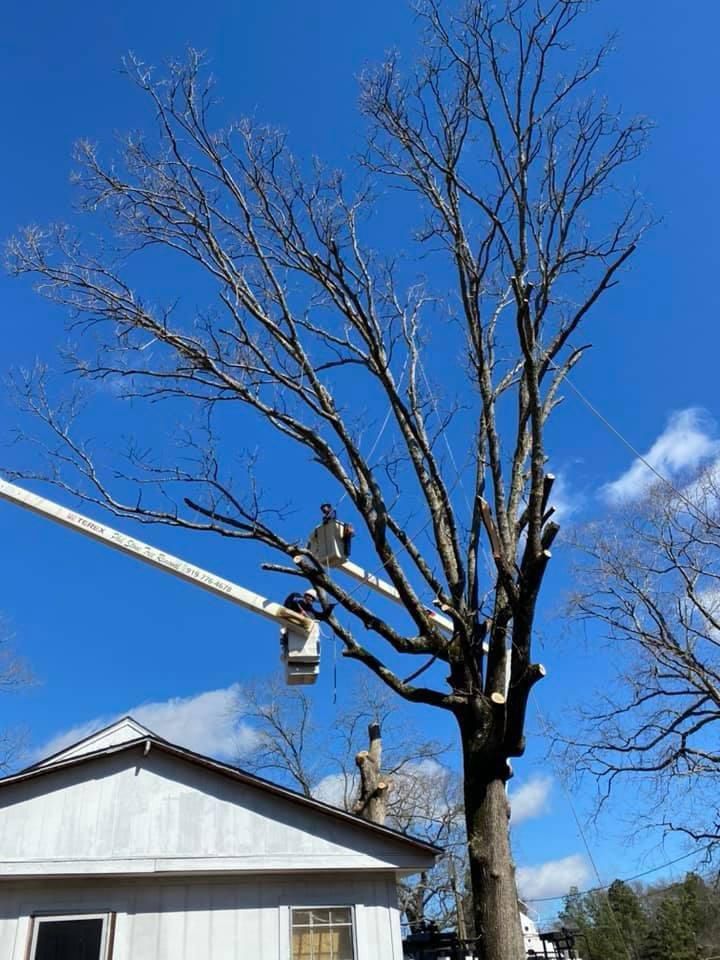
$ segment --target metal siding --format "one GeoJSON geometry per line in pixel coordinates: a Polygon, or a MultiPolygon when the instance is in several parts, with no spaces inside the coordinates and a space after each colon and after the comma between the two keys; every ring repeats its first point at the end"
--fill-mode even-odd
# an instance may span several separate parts
{"type": "Polygon", "coordinates": [[[369,950],[368,936],[370,933],[371,943],[373,940],[371,928],[374,926],[374,917],[371,911],[367,911],[364,903],[357,903],[354,908],[355,920],[355,929],[354,933],[355,937],[356,960],[374,960],[369,950]]]}
{"type": "Polygon", "coordinates": [[[160,899],[157,920],[158,933],[157,940],[157,956],[180,957],[184,956],[186,941],[187,902],[188,892],[186,886],[166,885],[160,885],[159,890],[160,899]]]}
{"type": "Polygon", "coordinates": [[[114,960],[289,960],[289,912],[292,905],[349,905],[355,907],[357,960],[399,960],[393,945],[391,910],[386,901],[392,886],[383,878],[337,876],[322,878],[267,878],[234,882],[213,880],[102,881],[0,882],[0,944],[2,960],[24,960],[29,915],[35,912],[117,912],[114,960]]]}
{"type": "Polygon", "coordinates": [[[244,784],[235,782],[155,750],[144,759],[139,752],[99,758],[88,766],[55,771],[33,780],[6,785],[0,793],[0,873],[30,876],[63,873],[132,873],[216,871],[271,871],[352,869],[426,869],[429,856],[400,842],[244,784]]]}

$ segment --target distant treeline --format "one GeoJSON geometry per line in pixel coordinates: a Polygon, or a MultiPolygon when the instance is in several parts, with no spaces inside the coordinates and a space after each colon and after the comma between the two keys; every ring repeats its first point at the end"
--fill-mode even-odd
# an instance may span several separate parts
{"type": "Polygon", "coordinates": [[[577,949],[583,960],[703,960],[720,955],[720,888],[715,881],[703,878],[696,873],[688,873],[682,882],[661,886],[630,885],[622,881],[616,881],[605,891],[594,891],[582,894],[573,889],[566,898],[559,923],[580,933],[577,949]]]}

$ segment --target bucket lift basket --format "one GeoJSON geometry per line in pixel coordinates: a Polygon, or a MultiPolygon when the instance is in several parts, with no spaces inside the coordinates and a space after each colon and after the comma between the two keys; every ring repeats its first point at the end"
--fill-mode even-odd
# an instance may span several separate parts
{"type": "Polygon", "coordinates": [[[314,557],[322,566],[332,568],[342,566],[350,555],[350,541],[352,534],[352,529],[350,525],[334,519],[328,519],[316,527],[311,533],[307,547],[314,557]]]}
{"type": "Polygon", "coordinates": [[[319,675],[320,653],[320,628],[318,623],[314,622],[310,631],[306,632],[288,624],[281,629],[281,659],[285,665],[285,680],[288,685],[306,685],[313,684],[319,675]]]}

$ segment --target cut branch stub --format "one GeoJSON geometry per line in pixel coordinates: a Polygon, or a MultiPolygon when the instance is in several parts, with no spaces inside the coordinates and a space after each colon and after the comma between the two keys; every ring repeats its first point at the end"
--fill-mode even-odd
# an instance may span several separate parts
{"type": "Polygon", "coordinates": [[[529,698],[532,690],[536,683],[543,679],[548,674],[543,664],[531,664],[517,683],[511,690],[511,697],[508,711],[505,737],[506,749],[508,757],[520,757],[525,753],[526,742],[524,733],[526,712],[529,698]]]}
{"type": "Polygon", "coordinates": [[[373,722],[368,726],[369,742],[369,749],[360,751],[355,758],[360,774],[358,797],[353,806],[353,813],[373,823],[384,825],[387,814],[387,807],[391,783],[382,777],[381,765],[382,751],[381,729],[379,723],[373,722]]]}
{"type": "Polygon", "coordinates": [[[546,474],[543,481],[542,503],[541,510],[543,514],[547,511],[549,500],[556,478],[553,474],[546,474]]]}

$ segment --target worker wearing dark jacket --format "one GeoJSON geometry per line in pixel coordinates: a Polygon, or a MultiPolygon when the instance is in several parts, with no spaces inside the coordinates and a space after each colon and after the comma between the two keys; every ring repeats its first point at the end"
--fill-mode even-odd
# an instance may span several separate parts
{"type": "Polygon", "coordinates": [[[283,605],[291,610],[309,618],[319,621],[327,621],[332,612],[336,604],[327,604],[325,610],[320,606],[314,605],[319,601],[315,589],[309,588],[302,593],[294,592],[288,595],[285,600],[283,605]]]}

